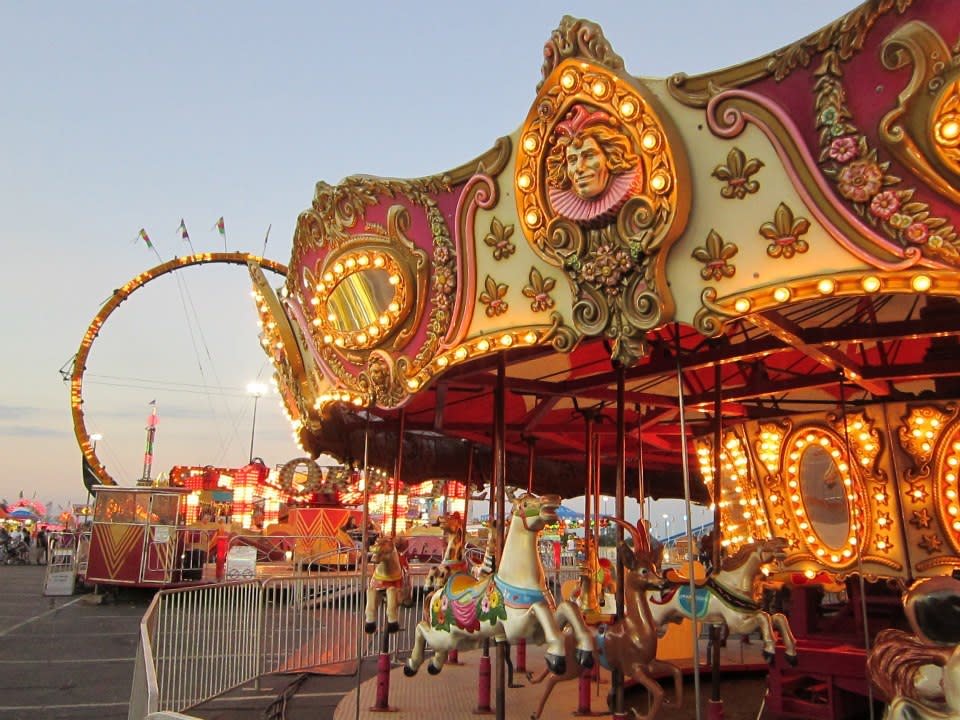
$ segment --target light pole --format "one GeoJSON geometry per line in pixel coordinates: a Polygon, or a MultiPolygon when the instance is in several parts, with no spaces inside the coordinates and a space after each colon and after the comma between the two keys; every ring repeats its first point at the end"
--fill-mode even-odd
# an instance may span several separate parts
{"type": "Polygon", "coordinates": [[[89,438],[92,443],[92,450],[94,453],[96,452],[97,442],[103,438],[102,434],[98,433],[94,433],[89,436],[89,438]]]}
{"type": "Polygon", "coordinates": [[[256,422],[257,408],[259,398],[265,394],[267,389],[265,385],[261,383],[254,382],[247,385],[247,392],[254,397],[254,401],[249,456],[249,462],[252,462],[254,455],[254,443],[256,422]]]}

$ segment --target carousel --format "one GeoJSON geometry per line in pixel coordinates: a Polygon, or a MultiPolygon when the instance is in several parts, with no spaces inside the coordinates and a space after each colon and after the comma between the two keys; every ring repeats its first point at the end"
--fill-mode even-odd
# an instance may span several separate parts
{"type": "MultiPolygon", "coordinates": [[[[767,716],[841,718],[876,702],[889,703],[891,717],[958,717],[956,631],[928,628],[929,608],[957,603],[952,574],[960,568],[960,364],[960,236],[960,17],[937,2],[868,2],[817,32],[765,57],[701,76],[641,77],[590,21],[565,16],[544,44],[542,73],[514,130],[431,176],[405,180],[353,175],[334,185],[318,181],[311,205],[299,216],[283,285],[271,286],[257,257],[248,258],[266,352],[272,362],[284,405],[305,454],[391,469],[399,482],[464,475],[465,467],[493,484],[493,571],[475,578],[454,572],[427,605],[406,670],[440,673],[451,652],[482,644],[546,643],[549,669],[562,676],[571,660],[586,668],[602,650],[585,608],[549,597],[536,571],[531,535],[556,518],[558,499],[587,493],[587,513],[597,516],[599,494],[614,495],[619,541],[616,601],[609,628],[613,715],[623,717],[624,679],[653,687],[650,674],[672,671],[657,660],[653,616],[666,623],[682,609],[657,609],[644,593],[668,583],[640,526],[624,523],[625,497],[671,496],[713,504],[718,531],[702,577],[689,551],[687,612],[732,606],[703,622],[738,632],[760,631],[770,663],[767,716]],[[912,630],[884,640],[933,648],[910,674],[889,683],[890,663],[872,656],[874,635],[907,619],[912,630]],[[761,564],[778,561],[768,580],[781,605],[763,617],[753,595],[761,564]],[[711,581],[744,566],[752,570],[716,596],[711,581]],[[508,508],[507,487],[527,490],[508,508]]],[[[505,652],[497,653],[496,716],[505,717],[505,652]]],[[[721,693],[715,684],[710,715],[722,716],[721,693]]]]}
{"type": "MultiPolygon", "coordinates": [[[[620,520],[626,496],[675,496],[712,501],[719,533],[709,563],[715,570],[751,551],[780,563],[770,580],[787,592],[791,629],[761,631],[772,661],[768,712],[782,717],[842,717],[851,695],[896,699],[868,684],[865,665],[875,631],[897,622],[901,592],[915,583],[940,581],[960,567],[959,406],[960,268],[960,17],[934,2],[869,2],[809,37],[762,58],[714,73],[654,79],[635,76],[595,23],[565,16],[545,44],[542,74],[515,130],[450,170],[409,181],[356,175],[333,185],[318,181],[312,204],[299,216],[285,284],[272,288],[255,260],[249,263],[264,329],[263,346],[274,364],[286,407],[304,450],[395,468],[399,478],[453,474],[475,461],[496,487],[496,551],[514,580],[485,587],[505,588],[522,576],[511,563],[519,512],[526,532],[551,511],[532,497],[614,494],[620,520]],[[505,487],[527,487],[528,507],[507,512],[505,487]],[[826,616],[824,596],[846,596],[844,609],[826,616]]],[[[435,648],[430,670],[439,672],[449,649],[475,644],[484,632],[502,644],[526,638],[547,643],[554,672],[563,672],[558,626],[572,625],[581,662],[590,660],[590,644],[577,617],[565,618],[565,604],[539,609],[540,595],[528,587],[498,624],[488,616],[471,631],[435,614],[418,628],[409,674],[423,662],[423,640],[435,648]]],[[[951,713],[959,709],[944,674],[945,699],[915,699],[951,713]]],[[[626,617],[621,583],[616,616],[626,617]]],[[[895,695],[913,696],[909,681],[895,695]]]]}

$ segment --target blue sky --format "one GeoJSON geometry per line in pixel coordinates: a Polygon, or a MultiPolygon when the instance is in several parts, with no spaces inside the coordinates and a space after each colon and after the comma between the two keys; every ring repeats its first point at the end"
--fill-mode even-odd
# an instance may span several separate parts
{"type": "MultiPolygon", "coordinates": [[[[88,324],[111,291],[158,261],[135,236],[144,226],[164,260],[188,251],[176,230],[183,217],[197,251],[223,249],[213,225],[223,215],[229,249],[259,251],[271,225],[267,256],[288,262],[296,216],[309,205],[317,180],[333,183],[355,172],[408,178],[443,171],[475,156],[521,124],[535,95],[544,44],[564,13],[597,21],[633,75],[653,77],[712,70],[754,58],[814,31],[855,5],[850,1],[607,2],[603,1],[450,3],[202,2],[40,2],[9,0],[0,5],[0,235],[5,260],[1,272],[8,336],[0,377],[0,497],[26,496],[61,504],[85,499],[67,392],[57,371],[74,355],[88,324]]],[[[270,372],[260,351],[248,278],[242,268],[202,267],[156,281],[124,303],[105,326],[89,357],[84,392],[88,429],[104,434],[97,450],[122,485],[140,477],[148,402],[156,398],[161,418],[153,473],[181,463],[240,465],[248,457],[253,403],[243,388],[270,372]]],[[[298,455],[275,396],[259,402],[254,452],[272,464],[298,455]]]]}

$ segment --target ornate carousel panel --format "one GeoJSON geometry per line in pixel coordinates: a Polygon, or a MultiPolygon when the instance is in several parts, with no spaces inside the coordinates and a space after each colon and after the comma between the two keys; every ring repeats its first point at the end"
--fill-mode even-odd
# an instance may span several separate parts
{"type": "MultiPolygon", "coordinates": [[[[957,234],[960,121],[960,14],[944,12],[941,2],[867,2],[817,33],[762,58],[713,73],[657,79],[634,75],[596,23],[565,16],[545,41],[542,71],[527,107],[517,108],[518,127],[455,168],[412,180],[353,175],[334,185],[318,181],[312,202],[298,220],[285,286],[273,290],[251,262],[263,335],[293,427],[306,452],[344,454],[342,429],[357,430],[369,416],[383,434],[396,431],[401,409],[408,429],[422,438],[450,437],[488,446],[497,366],[507,365],[507,451],[522,459],[534,444],[537,456],[584,467],[586,415],[592,415],[601,464],[612,470],[616,373],[625,368],[629,442],[650,472],[679,473],[681,412],[688,437],[703,435],[719,414],[755,470],[747,505],[751,525],[793,533],[793,552],[847,573],[857,544],[869,542],[869,573],[911,574],[942,551],[919,548],[921,540],[953,553],[956,541],[946,510],[930,513],[938,534],[911,522],[914,507],[902,492],[914,451],[890,443],[890,416],[844,414],[844,405],[959,397],[953,354],[960,331],[960,239],[957,234]],[[817,472],[835,475],[836,488],[822,487],[822,515],[804,520],[814,496],[802,486],[817,472]],[[870,451],[858,444],[854,421],[884,440],[870,451]],[[815,429],[801,430],[797,415],[820,415],[815,429]],[[761,460],[754,434],[762,426],[769,437],[761,460]]],[[[931,478],[922,491],[948,498],[948,480],[931,478]]],[[[464,467],[464,451],[455,447],[436,452],[464,467]]]]}

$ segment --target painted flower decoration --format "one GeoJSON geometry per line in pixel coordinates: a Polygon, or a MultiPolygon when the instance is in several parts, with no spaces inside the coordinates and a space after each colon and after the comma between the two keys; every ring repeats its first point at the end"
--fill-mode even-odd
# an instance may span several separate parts
{"type": "Polygon", "coordinates": [[[883,171],[877,163],[869,160],[859,160],[851,163],[841,169],[837,178],[838,190],[841,195],[851,201],[863,203],[867,202],[881,190],[883,179],[883,171]]]}
{"type": "Polygon", "coordinates": [[[810,224],[806,218],[794,218],[793,213],[786,204],[780,203],[774,215],[774,221],[765,223],[760,227],[759,232],[764,238],[772,241],[767,248],[767,254],[772,258],[784,257],[786,259],[792,258],[796,254],[806,253],[810,245],[800,237],[809,230],[810,224]]]}
{"type": "Polygon", "coordinates": [[[620,290],[619,286],[624,276],[635,266],[628,252],[622,249],[614,249],[610,244],[604,244],[599,246],[591,259],[584,263],[581,269],[581,275],[585,281],[598,284],[610,295],[617,295],[620,290]]]}
{"type": "Polygon", "coordinates": [[[894,191],[886,190],[875,195],[871,201],[869,208],[870,213],[875,217],[886,221],[890,219],[899,209],[901,205],[900,199],[894,191]]]}
{"type": "Polygon", "coordinates": [[[904,231],[904,237],[911,242],[918,245],[926,243],[930,234],[930,229],[924,222],[912,222],[904,231]]]}
{"type": "Polygon", "coordinates": [[[503,299],[507,293],[508,285],[504,284],[498,284],[489,274],[485,279],[485,288],[479,297],[479,301],[486,306],[485,312],[488,317],[493,317],[501,315],[507,311],[508,307],[508,303],[503,299]]]}
{"type": "Polygon", "coordinates": [[[437,291],[444,294],[453,292],[456,284],[454,276],[450,268],[444,267],[438,267],[434,276],[434,280],[437,291]]]}
{"type": "Polygon", "coordinates": [[[493,218],[490,231],[484,238],[484,243],[493,249],[493,256],[495,260],[499,261],[509,257],[515,252],[516,246],[510,240],[514,230],[514,225],[504,225],[498,218],[493,218]]]}
{"type": "Polygon", "coordinates": [[[529,284],[522,289],[522,294],[526,297],[531,299],[530,307],[533,312],[543,312],[554,307],[556,301],[549,295],[555,286],[555,280],[549,277],[545,279],[542,275],[535,267],[531,267],[528,277],[529,284]]]}
{"type": "Polygon", "coordinates": [[[828,156],[839,163],[846,163],[859,157],[859,148],[858,143],[855,137],[847,135],[835,138],[831,142],[828,151],[828,156]]]}

